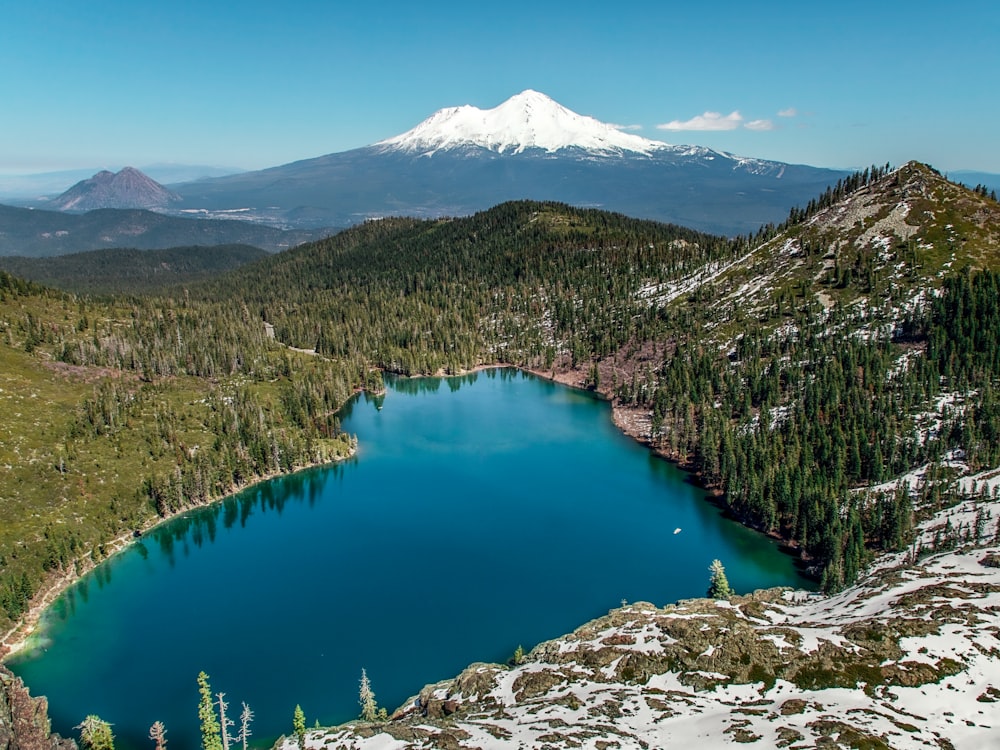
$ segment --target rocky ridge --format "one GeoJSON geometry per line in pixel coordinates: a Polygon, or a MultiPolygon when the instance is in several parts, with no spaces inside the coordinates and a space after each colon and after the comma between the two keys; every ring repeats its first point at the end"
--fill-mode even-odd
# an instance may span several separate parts
{"type": "Polygon", "coordinates": [[[57,734],[51,734],[47,701],[45,697],[32,698],[20,678],[13,675],[6,667],[0,666],[0,750],[76,750],[77,746],[73,740],[63,739],[57,734]]]}
{"type": "MultiPolygon", "coordinates": [[[[1000,204],[951,183],[927,165],[911,161],[870,185],[862,188],[821,209],[733,261],[706,264],[678,282],[647,287],[643,292],[650,305],[682,305],[689,294],[697,291],[715,298],[715,321],[733,317],[737,311],[747,315],[766,316],[781,290],[801,286],[811,289],[822,306],[860,304],[860,311],[902,291],[940,287],[945,272],[966,264],[976,267],[991,267],[1000,251],[1000,204]],[[865,301],[853,285],[841,282],[850,276],[871,278],[870,300],[865,301]]],[[[718,327],[717,338],[731,340],[738,334],[725,325],[718,327]]]]}

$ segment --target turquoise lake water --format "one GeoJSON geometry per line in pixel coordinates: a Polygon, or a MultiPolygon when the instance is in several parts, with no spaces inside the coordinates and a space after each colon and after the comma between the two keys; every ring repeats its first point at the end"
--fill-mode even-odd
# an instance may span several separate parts
{"type": "Polygon", "coordinates": [[[380,705],[392,710],[427,683],[450,677],[474,661],[506,661],[520,643],[526,648],[562,634],[628,600],[661,604],[706,593],[710,561],[720,558],[736,591],[777,585],[807,585],[773,542],[726,519],[680,471],[621,434],[611,422],[609,405],[585,394],[513,370],[492,370],[461,378],[390,381],[384,399],[360,398],[343,412],[343,427],[360,438],[358,455],[346,463],[275,480],[159,527],[83,579],[55,603],[44,622],[45,647],[10,664],[36,694],[48,695],[54,731],[76,737],[73,727],[91,712],[113,723],[119,750],[151,747],[147,730],[156,719],[165,722],[173,749],[199,747],[196,674],[207,671],[214,692],[226,692],[230,716],[237,720],[243,700],[255,711],[254,739],[265,746],[290,728],[294,706],[301,703],[309,723],[339,723],[358,715],[357,690],[362,667],[366,668],[380,705]]]}

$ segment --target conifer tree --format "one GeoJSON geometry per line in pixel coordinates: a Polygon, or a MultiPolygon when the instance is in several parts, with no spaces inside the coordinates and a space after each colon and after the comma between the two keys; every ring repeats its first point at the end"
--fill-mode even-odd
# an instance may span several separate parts
{"type": "Polygon", "coordinates": [[[360,682],[359,697],[359,703],[362,709],[361,714],[362,719],[369,722],[375,722],[378,716],[378,711],[374,693],[365,669],[363,668],[360,682]]]}
{"type": "Polygon", "coordinates": [[[298,745],[301,750],[305,750],[305,741],[306,721],[304,713],[300,705],[297,704],[294,711],[293,718],[293,730],[296,736],[298,745]]]}
{"type": "Polygon", "coordinates": [[[247,750],[249,737],[251,736],[250,724],[255,716],[249,706],[244,701],[240,719],[240,729],[235,739],[242,745],[243,750],[247,750]]]}
{"type": "Polygon", "coordinates": [[[519,644],[515,650],[513,656],[513,664],[518,665],[524,661],[525,653],[523,646],[519,644]]]}
{"type": "Polygon", "coordinates": [[[203,671],[198,674],[198,681],[200,698],[198,714],[201,724],[202,750],[222,750],[221,728],[215,712],[211,690],[208,680],[209,676],[203,671]]]}
{"type": "Polygon", "coordinates": [[[709,569],[711,573],[709,586],[707,596],[714,599],[727,599],[735,594],[734,593],[727,579],[724,568],[720,560],[716,559],[712,561],[709,569]]]}
{"type": "Polygon", "coordinates": [[[234,722],[227,718],[226,711],[228,708],[228,703],[224,701],[224,695],[226,694],[221,692],[217,694],[217,702],[219,713],[221,739],[223,750],[229,750],[229,740],[228,727],[233,726],[234,722]]]}
{"type": "Polygon", "coordinates": [[[111,730],[111,724],[92,714],[87,716],[76,728],[80,729],[81,744],[84,750],[114,750],[114,737],[111,730]]]}

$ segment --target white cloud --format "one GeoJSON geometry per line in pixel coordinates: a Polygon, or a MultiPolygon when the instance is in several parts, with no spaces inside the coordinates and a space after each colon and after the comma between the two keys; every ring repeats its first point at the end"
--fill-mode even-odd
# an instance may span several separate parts
{"type": "Polygon", "coordinates": [[[778,111],[777,115],[781,117],[789,117],[787,118],[796,117],[798,114],[797,109],[793,107],[791,107],[778,111]]]}
{"type": "Polygon", "coordinates": [[[676,120],[655,126],[660,130],[677,131],[689,130],[694,131],[725,131],[737,129],[743,121],[743,116],[736,110],[725,116],[718,112],[707,111],[686,121],[676,120]]]}
{"type": "Polygon", "coordinates": [[[774,123],[768,119],[757,119],[745,123],[744,128],[755,131],[770,131],[775,129],[774,123]]]}
{"type": "Polygon", "coordinates": [[[611,123],[611,127],[621,131],[639,131],[643,129],[643,126],[640,124],[632,124],[626,125],[611,123]]]}

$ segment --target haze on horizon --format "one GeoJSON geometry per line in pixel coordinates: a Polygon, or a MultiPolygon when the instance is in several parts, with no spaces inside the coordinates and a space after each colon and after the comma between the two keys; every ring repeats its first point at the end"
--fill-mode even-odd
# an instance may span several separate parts
{"type": "Polygon", "coordinates": [[[633,4],[614,16],[607,9],[564,2],[537,4],[517,0],[499,8],[453,3],[416,6],[394,0],[362,8],[308,0],[288,7],[250,0],[235,11],[228,4],[183,2],[151,6],[114,1],[83,5],[62,0],[42,6],[22,3],[7,9],[0,47],[0,97],[5,104],[0,123],[0,174],[28,174],[83,168],[164,163],[199,164],[256,169],[364,146],[405,132],[440,108],[468,104],[489,109],[526,88],[538,90],[573,110],[645,137],[676,144],[695,144],[749,156],[832,168],[919,159],[944,171],[965,169],[1000,172],[995,134],[1000,108],[991,79],[1000,59],[1000,8],[979,0],[944,10],[892,0],[873,6],[852,0],[825,7],[777,2],[762,8],[726,0],[712,4],[633,4]]]}

